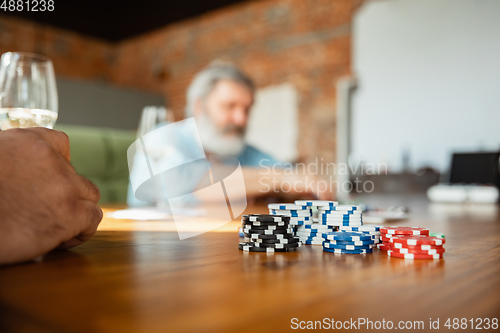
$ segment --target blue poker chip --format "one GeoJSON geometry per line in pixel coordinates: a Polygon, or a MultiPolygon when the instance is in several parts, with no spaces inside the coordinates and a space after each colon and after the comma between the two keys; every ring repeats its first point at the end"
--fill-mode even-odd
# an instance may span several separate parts
{"type": "Polygon", "coordinates": [[[350,250],[364,250],[371,249],[373,246],[373,244],[369,245],[362,246],[350,245],[333,244],[328,242],[328,241],[323,242],[323,244],[325,248],[333,249],[350,250]]]}
{"type": "Polygon", "coordinates": [[[239,237],[244,237],[244,234],[242,229],[241,226],[238,230],[239,237]]]}
{"type": "Polygon", "coordinates": [[[372,253],[372,249],[353,250],[352,250],[332,249],[323,247],[323,251],[326,252],[342,254],[359,254],[372,253]]]}
{"type": "Polygon", "coordinates": [[[367,235],[362,233],[356,232],[333,232],[329,233],[324,233],[322,234],[323,238],[330,240],[351,241],[367,241],[372,240],[371,235],[367,235]]]}
{"type": "Polygon", "coordinates": [[[346,241],[332,240],[328,240],[324,241],[327,242],[331,244],[344,245],[363,246],[372,245],[374,244],[374,240],[372,239],[373,240],[363,241],[346,241]]]}
{"type": "MultiPolygon", "coordinates": [[[[373,239],[378,239],[380,235],[380,233],[378,232],[361,231],[355,231],[356,232],[362,233],[366,235],[370,235],[372,238],[373,239]]],[[[353,232],[353,231],[341,230],[338,231],[341,232],[353,232]]],[[[340,227],[338,228],[343,228],[341,227],[340,227]]]]}

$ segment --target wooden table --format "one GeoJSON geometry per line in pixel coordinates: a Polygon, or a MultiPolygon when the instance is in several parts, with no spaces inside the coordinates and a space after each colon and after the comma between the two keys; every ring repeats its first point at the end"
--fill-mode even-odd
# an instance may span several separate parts
{"type": "MultiPolygon", "coordinates": [[[[147,222],[104,219],[98,232],[91,241],[70,251],[51,253],[33,262],[0,268],[0,332],[272,332],[291,331],[292,318],[302,321],[320,321],[324,318],[345,321],[367,318],[373,322],[385,320],[392,323],[422,321],[426,328],[412,331],[429,331],[429,320],[439,320],[440,331],[453,331],[444,326],[448,318],[500,318],[500,224],[497,206],[430,205],[422,198],[393,198],[390,202],[374,195],[371,201],[381,204],[408,204],[412,209],[412,220],[399,225],[414,225],[445,233],[447,238],[445,260],[406,260],[387,257],[386,253],[379,251],[365,255],[339,255],[323,252],[321,246],[305,246],[295,253],[244,253],[238,249],[237,221],[204,235],[179,241],[172,222],[147,222]]],[[[250,207],[249,212],[264,212],[266,207],[250,207]]],[[[374,331],[363,326],[357,331],[374,331]]]]}

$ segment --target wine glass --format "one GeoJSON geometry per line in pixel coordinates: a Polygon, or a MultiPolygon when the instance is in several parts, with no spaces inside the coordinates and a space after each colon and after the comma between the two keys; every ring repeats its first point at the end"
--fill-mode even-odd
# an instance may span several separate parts
{"type": "Polygon", "coordinates": [[[58,116],[58,98],[55,77],[52,63],[50,59],[44,56],[35,54],[12,52],[7,52],[2,55],[0,61],[0,129],[5,130],[13,128],[43,127],[52,128],[56,121],[58,116]]]}

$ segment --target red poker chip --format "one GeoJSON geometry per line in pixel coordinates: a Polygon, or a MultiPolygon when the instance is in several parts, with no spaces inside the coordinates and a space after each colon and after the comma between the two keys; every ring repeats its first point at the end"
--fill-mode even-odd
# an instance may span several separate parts
{"type": "Polygon", "coordinates": [[[427,245],[441,245],[445,244],[446,240],[443,238],[419,235],[411,236],[401,235],[397,235],[399,236],[395,236],[390,239],[390,243],[397,243],[410,246],[427,245]]]}
{"type": "Polygon", "coordinates": [[[429,235],[429,229],[417,227],[382,227],[384,228],[380,228],[380,232],[389,235],[429,235]]]}
{"type": "Polygon", "coordinates": [[[379,250],[385,251],[390,250],[392,249],[390,245],[386,243],[380,243],[376,245],[379,250]]]}
{"type": "Polygon", "coordinates": [[[391,247],[396,248],[396,249],[403,248],[407,249],[411,251],[427,251],[433,249],[444,249],[443,245],[418,245],[414,246],[410,245],[406,245],[401,243],[389,243],[391,247]]]}
{"type": "Polygon", "coordinates": [[[439,259],[443,258],[443,254],[424,255],[416,254],[404,254],[395,252],[391,250],[388,250],[387,253],[388,256],[392,257],[408,259],[439,259]]]}
{"type": "Polygon", "coordinates": [[[388,237],[380,236],[380,240],[383,242],[387,242],[387,243],[391,241],[389,240],[393,237],[388,237]]]}
{"type": "Polygon", "coordinates": [[[390,247],[389,251],[390,250],[396,253],[402,253],[400,254],[410,253],[418,255],[425,255],[442,254],[445,252],[445,248],[438,248],[426,250],[418,250],[406,248],[398,248],[390,247]]]}
{"type": "MultiPolygon", "coordinates": [[[[379,230],[380,234],[386,237],[391,237],[394,235],[392,234],[388,234],[387,232],[387,228],[389,227],[381,227],[379,230]]],[[[395,226],[394,226],[391,228],[399,228],[395,226]]]]}

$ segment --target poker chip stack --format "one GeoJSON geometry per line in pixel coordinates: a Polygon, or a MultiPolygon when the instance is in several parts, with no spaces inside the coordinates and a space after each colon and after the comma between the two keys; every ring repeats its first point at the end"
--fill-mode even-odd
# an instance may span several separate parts
{"type": "Polygon", "coordinates": [[[378,244],[377,247],[381,250],[386,250],[388,255],[388,256],[409,259],[439,259],[443,257],[444,250],[443,245],[445,243],[445,239],[436,237],[429,237],[429,229],[416,227],[383,227],[380,228],[382,244],[378,244]]]}
{"type": "Polygon", "coordinates": [[[393,236],[388,234],[384,232],[380,232],[379,240],[380,238],[380,240],[377,246],[378,249],[384,251],[390,250],[390,238],[393,236]]]}
{"type": "Polygon", "coordinates": [[[284,252],[296,250],[302,245],[299,238],[294,236],[293,231],[290,225],[290,217],[282,215],[252,214],[254,215],[243,215],[241,220],[242,224],[242,229],[244,236],[244,243],[239,243],[239,249],[244,251],[255,252],[284,252]]]}
{"type": "Polygon", "coordinates": [[[336,206],[330,206],[328,207],[324,206],[318,208],[318,218],[320,224],[340,227],[345,226],[359,226],[363,225],[362,218],[362,213],[359,206],[343,205],[336,206]]]}
{"type": "Polygon", "coordinates": [[[322,245],[324,239],[322,236],[322,234],[336,231],[336,229],[332,229],[333,227],[326,226],[319,224],[315,223],[311,225],[306,225],[296,228],[296,234],[302,242],[306,245],[322,245]]]}
{"type": "Polygon", "coordinates": [[[341,226],[339,227],[339,231],[348,232],[359,232],[361,233],[370,235],[374,241],[374,244],[377,244],[377,247],[380,240],[380,234],[381,236],[380,230],[381,226],[371,225],[362,225],[358,226],[341,226]]]}
{"type": "Polygon", "coordinates": [[[384,251],[391,250],[390,240],[393,236],[400,235],[408,235],[406,236],[415,235],[429,235],[429,230],[424,228],[410,227],[400,227],[395,226],[391,227],[380,227],[380,239],[381,243],[377,244],[377,248],[384,251]]]}
{"type": "Polygon", "coordinates": [[[333,232],[322,234],[325,239],[323,243],[323,251],[328,252],[342,254],[360,254],[371,253],[374,245],[374,241],[370,234],[364,234],[360,232],[355,232],[340,231],[336,232],[333,232]]]}
{"type": "Polygon", "coordinates": [[[309,224],[300,225],[295,228],[296,234],[301,240],[304,244],[309,245],[322,245],[324,239],[322,236],[323,233],[327,233],[336,231],[339,229],[335,226],[325,225],[319,223],[317,216],[317,211],[322,208],[330,210],[330,207],[335,207],[339,204],[335,201],[315,200],[298,200],[294,203],[298,205],[310,207],[312,211],[312,216],[313,222],[309,224]]]}
{"type": "Polygon", "coordinates": [[[273,203],[268,205],[270,215],[281,215],[286,216],[290,218],[290,226],[295,227],[301,225],[305,225],[312,224],[312,207],[305,205],[299,205],[292,203],[273,203]]]}
{"type": "Polygon", "coordinates": [[[419,235],[415,236],[395,236],[390,239],[391,249],[387,251],[387,256],[408,259],[442,259],[445,251],[443,246],[445,242],[444,238],[433,237],[424,235],[419,235]]]}

